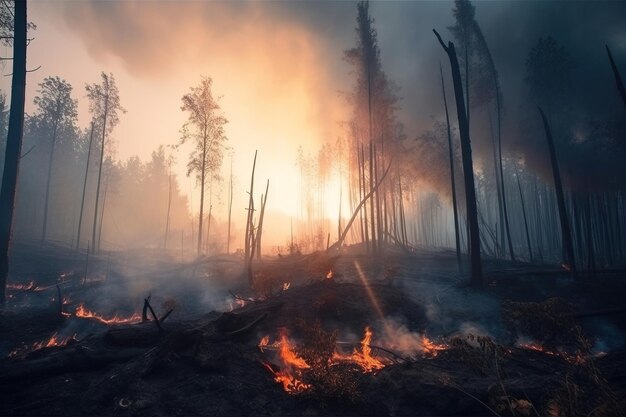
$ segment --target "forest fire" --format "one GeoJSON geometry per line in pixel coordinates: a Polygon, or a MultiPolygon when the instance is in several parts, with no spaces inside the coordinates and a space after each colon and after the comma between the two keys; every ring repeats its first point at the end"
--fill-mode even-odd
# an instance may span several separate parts
{"type": "MultiPolygon", "coordinates": [[[[291,394],[298,394],[310,389],[312,385],[302,381],[304,371],[310,368],[309,364],[296,353],[294,345],[289,339],[284,329],[283,329],[280,336],[280,340],[270,345],[270,339],[267,335],[262,338],[258,345],[259,349],[263,352],[269,348],[278,348],[281,363],[280,370],[276,371],[272,365],[266,361],[262,363],[274,376],[275,381],[282,384],[285,391],[291,394]]],[[[352,363],[358,366],[364,374],[379,370],[385,367],[385,364],[372,355],[372,351],[371,342],[373,334],[368,325],[365,329],[365,336],[360,342],[360,348],[355,348],[352,354],[343,354],[335,350],[329,361],[330,366],[337,365],[341,363],[352,363]]]]}
{"type": "Polygon", "coordinates": [[[107,318],[99,314],[88,309],[81,303],[77,308],[75,312],[75,316],[80,318],[93,319],[107,325],[124,324],[128,324],[139,323],[142,319],[140,314],[136,312],[132,315],[128,317],[123,317],[116,314],[116,315],[110,318],[107,318]]]}
{"type": "MultiPolygon", "coordinates": [[[[283,385],[284,390],[291,394],[296,394],[301,393],[311,388],[311,385],[301,381],[301,370],[310,368],[304,359],[300,358],[294,351],[293,347],[284,331],[282,331],[279,344],[280,348],[279,354],[282,364],[282,369],[276,372],[268,362],[263,364],[274,376],[275,381],[283,385]]],[[[259,345],[260,346],[264,341],[266,346],[269,341],[269,337],[265,336],[259,345]]]]}
{"type": "Polygon", "coordinates": [[[432,341],[426,336],[422,336],[422,341],[421,341],[424,353],[426,355],[430,357],[434,357],[438,355],[439,351],[447,350],[450,347],[446,344],[440,343],[436,343],[432,341]]]}
{"type": "Polygon", "coordinates": [[[43,348],[48,348],[58,346],[63,346],[67,345],[71,341],[75,341],[76,334],[68,337],[59,337],[56,332],[49,339],[36,342],[30,345],[25,345],[15,349],[8,354],[8,358],[17,358],[24,357],[30,353],[39,350],[43,348]]]}

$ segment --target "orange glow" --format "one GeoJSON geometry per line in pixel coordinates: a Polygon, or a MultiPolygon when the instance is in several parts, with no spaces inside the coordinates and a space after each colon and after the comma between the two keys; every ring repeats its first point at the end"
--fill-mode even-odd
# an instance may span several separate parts
{"type": "Polygon", "coordinates": [[[374,309],[378,315],[381,320],[382,320],[384,316],[381,308],[377,298],[369,283],[369,282],[362,269],[360,265],[357,261],[354,261],[354,264],[358,273],[358,275],[366,290],[371,303],[374,309]]]}
{"type": "Polygon", "coordinates": [[[75,316],[81,318],[94,319],[102,323],[107,325],[116,324],[131,324],[141,322],[142,319],[140,314],[136,312],[129,317],[123,317],[116,315],[111,318],[106,318],[101,315],[90,310],[85,307],[84,304],[80,304],[77,308],[75,312],[75,316]]]}
{"type": "Polygon", "coordinates": [[[333,272],[334,271],[330,270],[329,271],[326,275],[326,279],[332,279],[334,275],[333,276],[333,272]]]}
{"type": "Polygon", "coordinates": [[[361,366],[364,372],[373,372],[371,371],[382,369],[385,365],[377,359],[371,356],[371,348],[370,346],[373,333],[369,327],[365,327],[365,334],[363,339],[361,342],[361,352],[355,349],[350,359],[356,363],[361,366]]]}
{"type": "Polygon", "coordinates": [[[13,358],[25,356],[30,353],[43,348],[48,348],[56,346],[65,346],[70,340],[75,340],[76,334],[68,337],[61,338],[55,333],[47,340],[36,342],[31,345],[27,346],[23,346],[14,350],[10,352],[8,356],[11,358],[13,358]]]}
{"type": "Polygon", "coordinates": [[[425,336],[422,336],[422,344],[424,352],[426,355],[433,357],[437,356],[438,352],[444,350],[448,349],[448,345],[435,343],[425,336]]]}

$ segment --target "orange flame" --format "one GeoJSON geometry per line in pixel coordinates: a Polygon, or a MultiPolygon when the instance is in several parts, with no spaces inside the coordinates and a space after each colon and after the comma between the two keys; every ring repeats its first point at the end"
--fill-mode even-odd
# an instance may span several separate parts
{"type": "Polygon", "coordinates": [[[77,308],[75,313],[76,317],[94,319],[108,325],[115,324],[131,324],[141,322],[141,315],[136,312],[132,316],[128,317],[121,317],[116,314],[116,315],[111,318],[106,318],[101,315],[90,310],[85,307],[84,304],[80,304],[77,308]]]}
{"type": "Polygon", "coordinates": [[[425,336],[422,336],[422,346],[425,354],[429,356],[433,357],[437,356],[438,352],[444,350],[448,349],[448,345],[435,343],[425,336]]]}
{"type": "MultiPolygon", "coordinates": [[[[280,348],[279,355],[283,366],[280,371],[274,371],[272,367],[266,363],[264,365],[274,376],[275,381],[283,385],[283,389],[290,394],[298,394],[311,388],[311,385],[305,383],[300,380],[300,371],[310,367],[305,360],[297,356],[287,336],[285,331],[281,331],[280,348]]],[[[261,339],[260,347],[265,340],[269,344],[269,337],[261,339]]]]}
{"type": "Polygon", "coordinates": [[[267,335],[263,337],[259,343],[258,346],[262,353],[263,351],[264,353],[264,347],[267,347],[269,344],[269,335],[267,335]]]}
{"type": "Polygon", "coordinates": [[[332,279],[334,275],[332,270],[329,270],[327,274],[326,275],[326,279],[332,279]]]}
{"type": "Polygon", "coordinates": [[[291,284],[289,282],[285,282],[284,284],[283,282],[282,290],[285,291],[289,289],[291,284]]]}
{"type": "Polygon", "coordinates": [[[373,372],[371,371],[382,369],[385,365],[377,359],[371,356],[371,347],[370,345],[373,333],[372,332],[368,325],[365,329],[365,334],[363,339],[361,342],[361,349],[360,353],[356,348],[350,358],[352,360],[360,366],[361,366],[364,372],[373,372]]]}
{"type": "Polygon", "coordinates": [[[26,346],[22,346],[10,352],[8,356],[12,358],[23,356],[27,355],[27,354],[43,348],[48,348],[56,346],[64,346],[71,340],[75,340],[76,334],[68,337],[61,338],[55,333],[47,340],[36,342],[31,345],[26,346]]]}

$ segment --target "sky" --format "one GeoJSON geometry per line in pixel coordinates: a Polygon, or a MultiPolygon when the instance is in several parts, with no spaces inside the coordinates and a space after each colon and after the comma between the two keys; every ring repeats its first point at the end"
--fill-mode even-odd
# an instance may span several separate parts
{"type": "MultiPolygon", "coordinates": [[[[28,18],[38,26],[28,50],[28,67],[39,69],[27,75],[27,113],[32,113],[37,84],[47,75],[58,75],[70,82],[79,101],[79,126],[86,127],[89,121],[84,85],[100,81],[100,71],[114,74],[119,87],[122,106],[127,110],[114,132],[115,158],[125,160],[136,154],[145,162],[159,145],[172,145],[178,142],[185,115],[181,110],[181,97],[205,75],[213,78],[214,94],[220,96],[223,111],[229,122],[226,129],[236,179],[235,208],[243,211],[253,155],[258,149],[257,184],[271,181],[268,208],[293,216],[298,212],[299,180],[295,162],[299,145],[312,154],[324,142],[345,134],[341,125],[349,116],[344,94],[352,87],[350,68],[343,58],[343,51],[355,45],[356,3],[348,1],[80,1],[30,1],[28,18]]],[[[605,100],[614,85],[600,82],[610,76],[603,47],[609,42],[619,65],[626,65],[626,2],[533,1],[477,1],[475,14],[489,44],[503,84],[505,109],[515,112],[521,95],[525,55],[539,36],[553,35],[573,52],[582,68],[580,89],[590,102],[605,100]]],[[[442,114],[438,77],[439,65],[446,58],[431,31],[436,27],[445,39],[452,39],[447,27],[453,24],[452,1],[390,1],[370,3],[379,39],[383,69],[399,88],[401,110],[397,113],[409,138],[432,126],[432,118],[442,114]]],[[[193,181],[185,176],[189,148],[182,148],[176,153],[178,178],[184,192],[192,194],[193,208],[197,210],[199,192],[193,181]]],[[[6,92],[10,86],[10,66],[4,65],[0,88],[6,92]]],[[[226,207],[224,192],[221,203],[215,203],[219,211],[226,207]]],[[[228,175],[230,160],[224,160],[224,175],[228,175]]]]}

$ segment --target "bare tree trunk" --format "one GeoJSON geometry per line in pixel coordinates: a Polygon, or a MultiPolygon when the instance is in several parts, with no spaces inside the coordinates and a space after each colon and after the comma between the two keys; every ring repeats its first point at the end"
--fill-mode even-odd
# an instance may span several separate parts
{"type": "Polygon", "coordinates": [[[447,128],[447,135],[449,150],[449,158],[451,182],[451,187],[453,211],[454,221],[455,243],[458,267],[461,268],[462,261],[461,260],[461,253],[459,231],[459,227],[457,203],[454,166],[454,152],[452,144],[451,132],[448,108],[442,67],[440,64],[440,70],[442,86],[442,91],[445,111],[447,128]]]}
{"type": "Polygon", "coordinates": [[[209,244],[210,232],[211,220],[212,208],[212,204],[210,204],[209,212],[207,218],[207,226],[206,245],[206,253],[209,254],[209,244]]]}
{"type": "Polygon", "coordinates": [[[576,276],[576,266],[572,239],[565,203],[561,179],[558,164],[555,148],[550,127],[543,111],[540,107],[539,110],[543,123],[548,144],[554,181],[562,235],[564,250],[570,267],[573,275],[576,276]]]}
{"type": "Polygon", "coordinates": [[[480,235],[478,221],[478,215],[471,149],[471,145],[469,131],[469,126],[465,109],[461,77],[455,49],[453,42],[448,42],[447,48],[437,32],[433,30],[450,61],[454,87],[461,142],[467,212],[469,231],[469,240],[471,275],[471,281],[474,286],[478,288],[483,288],[482,268],[480,250],[480,235]]]}
{"type": "Polygon", "coordinates": [[[52,137],[51,144],[51,149],[49,157],[48,166],[48,171],[46,185],[45,199],[43,221],[42,234],[41,241],[44,242],[46,238],[47,226],[48,215],[49,199],[49,194],[52,172],[52,168],[54,157],[56,141],[57,137],[58,119],[56,119],[54,124],[52,137]]]}
{"type": "Polygon", "coordinates": [[[14,1],[13,73],[12,78],[10,111],[4,168],[0,193],[0,305],[4,305],[5,301],[6,284],[8,275],[8,259],[16,189],[23,134],[26,77],[27,19],[27,1],[14,1]]]}
{"type": "Polygon", "coordinates": [[[100,248],[96,245],[97,241],[97,232],[98,210],[101,181],[102,170],[104,158],[105,146],[106,130],[106,126],[108,114],[108,97],[106,97],[103,119],[100,160],[99,165],[95,204],[93,225],[92,232],[92,252],[97,253],[100,248]]]}
{"type": "Polygon", "coordinates": [[[269,187],[269,178],[267,182],[265,194],[261,196],[261,208],[255,241],[256,243],[256,252],[257,258],[261,258],[261,241],[263,228],[263,224],[266,202],[267,204],[267,199],[269,187]]]}
{"type": "Polygon", "coordinates": [[[255,153],[252,170],[250,187],[249,194],[249,202],[246,225],[245,242],[245,266],[248,271],[249,284],[252,288],[253,282],[251,270],[252,258],[253,255],[252,252],[253,250],[252,245],[253,239],[250,238],[254,235],[253,224],[253,218],[254,202],[253,197],[254,181],[255,165],[256,167],[257,150],[255,153]]]}
{"type": "Polygon", "coordinates": [[[228,217],[228,221],[227,242],[226,253],[229,254],[231,235],[231,218],[232,210],[233,192],[233,188],[232,165],[232,158],[231,160],[230,180],[229,183],[229,190],[228,217]]]}
{"type": "Polygon", "coordinates": [[[106,199],[108,190],[109,182],[109,176],[107,175],[104,192],[103,199],[102,208],[100,216],[97,239],[98,252],[100,249],[101,239],[103,223],[104,216],[106,204],[106,199]]]}
{"type": "Polygon", "coordinates": [[[197,254],[198,258],[201,254],[202,248],[202,233],[203,219],[204,197],[205,188],[206,172],[206,165],[207,143],[208,139],[207,128],[205,125],[203,135],[203,148],[201,172],[201,191],[200,200],[199,223],[198,229],[197,250],[197,254]]]}
{"type": "Polygon", "coordinates": [[[519,177],[519,174],[517,174],[517,181],[520,198],[523,216],[526,237],[529,255],[529,259],[532,264],[534,262],[529,230],[525,205],[523,194],[519,177]]]}
{"type": "Polygon", "coordinates": [[[609,58],[610,62],[614,75],[617,87],[624,104],[626,108],[626,90],[623,83],[621,76],[617,67],[614,61],[610,50],[608,46],[609,45],[605,45],[609,58]]]}
{"type": "Polygon", "coordinates": [[[82,222],[85,198],[89,167],[90,163],[90,157],[92,148],[94,128],[94,123],[92,119],[91,126],[89,144],[86,164],[84,180],[82,193],[81,206],[80,210],[78,228],[76,242],[76,246],[75,248],[77,252],[80,247],[80,243],[82,222]]]}
{"type": "Polygon", "coordinates": [[[171,187],[172,189],[172,184],[171,165],[170,165],[168,174],[168,204],[167,208],[166,221],[164,241],[164,250],[167,250],[167,245],[169,232],[170,222],[171,202],[172,196],[171,187]]]}
{"type": "Polygon", "coordinates": [[[379,181],[368,194],[367,193],[357,206],[352,216],[348,222],[341,235],[338,241],[329,248],[341,248],[346,236],[349,231],[352,224],[356,218],[360,210],[365,204],[370,197],[375,193],[378,188],[382,183],[387,175],[392,165],[392,161],[390,161],[389,165],[379,180],[379,181]]]}

